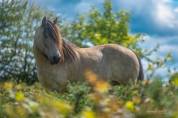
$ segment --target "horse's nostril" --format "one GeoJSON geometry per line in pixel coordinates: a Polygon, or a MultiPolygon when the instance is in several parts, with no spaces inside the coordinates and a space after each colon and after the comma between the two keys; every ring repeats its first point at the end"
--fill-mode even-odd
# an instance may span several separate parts
{"type": "Polygon", "coordinates": [[[54,56],[53,59],[54,63],[58,63],[60,58],[58,57],[60,56],[54,56]]]}

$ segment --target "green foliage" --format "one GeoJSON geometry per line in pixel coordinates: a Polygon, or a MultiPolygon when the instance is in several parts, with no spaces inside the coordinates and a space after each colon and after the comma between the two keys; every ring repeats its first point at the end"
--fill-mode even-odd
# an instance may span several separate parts
{"type": "MultiPolygon", "coordinates": [[[[159,79],[155,79],[152,81],[144,81],[138,84],[131,84],[123,86],[114,86],[110,88],[106,88],[110,91],[105,91],[104,93],[100,91],[95,91],[95,89],[93,88],[100,87],[96,89],[103,89],[103,86],[94,86],[93,84],[81,83],[69,83],[66,92],[61,93],[46,91],[37,83],[32,86],[28,86],[25,84],[18,84],[10,82],[2,83],[0,85],[0,117],[5,118],[10,118],[14,117],[23,118],[43,118],[50,117],[48,118],[59,117],[67,117],[76,118],[80,117],[89,118],[99,118],[123,117],[127,117],[125,116],[140,118],[152,117],[155,118],[169,118],[173,117],[177,118],[178,104],[178,89],[172,86],[172,84],[165,84],[159,79]]],[[[99,82],[100,84],[104,84],[99,82]]]]}
{"type": "Polygon", "coordinates": [[[127,46],[135,46],[135,45],[139,38],[139,35],[136,35],[136,36],[128,34],[129,31],[128,26],[129,19],[129,15],[127,12],[123,11],[117,12],[119,13],[114,13],[112,10],[112,3],[109,1],[111,0],[105,0],[104,5],[103,4],[104,9],[103,12],[100,12],[99,10],[94,7],[92,9],[87,16],[80,16],[79,20],[73,23],[69,28],[73,30],[70,33],[70,37],[68,38],[74,41],[74,42],[79,43],[80,46],[82,42],[83,41],[87,39],[96,45],[100,44],[115,43],[127,46]]]}
{"type": "Polygon", "coordinates": [[[36,71],[33,55],[32,48],[32,44],[34,35],[34,31],[41,21],[42,16],[43,16],[51,13],[43,11],[37,7],[38,6],[28,4],[27,0],[22,1],[20,0],[15,0],[10,1],[4,0],[0,3],[0,37],[0,78],[1,80],[10,79],[12,78],[19,81],[26,81],[29,83],[33,83],[36,79],[36,74],[35,69],[36,71]]]}
{"type": "MultiPolygon", "coordinates": [[[[178,91],[177,87],[178,83],[178,73],[173,73],[170,78],[170,83],[164,83],[159,79],[154,79],[150,81],[146,80],[141,83],[135,84],[111,86],[106,82],[102,81],[98,81],[89,78],[89,83],[80,82],[76,83],[69,83],[66,92],[61,93],[46,91],[37,83],[31,86],[28,86],[23,83],[18,84],[13,82],[0,83],[0,118],[36,118],[43,117],[41,118],[52,117],[69,117],[73,118],[77,117],[92,118],[125,117],[130,117],[147,118],[145,117],[167,118],[171,117],[176,118],[178,117],[178,91]]],[[[0,4],[0,79],[11,79],[31,83],[36,80],[36,70],[32,50],[32,41],[36,27],[40,25],[43,16],[55,16],[52,13],[41,9],[37,6],[33,5],[29,5],[27,0],[22,1],[20,0],[10,0],[12,1],[3,0],[0,4]]],[[[121,11],[116,13],[112,11],[112,5],[110,0],[105,0],[103,7],[103,13],[94,7],[86,16],[82,16],[74,22],[67,24],[60,20],[60,27],[64,36],[71,40],[80,46],[84,46],[83,41],[88,41],[93,43],[94,45],[111,43],[115,43],[123,45],[132,49],[141,57],[149,63],[149,65],[146,71],[147,75],[147,78],[151,79],[159,68],[168,68],[164,65],[172,58],[170,52],[163,58],[152,58],[152,54],[158,51],[159,46],[152,49],[145,50],[140,48],[138,44],[139,43],[142,36],[138,34],[134,35],[129,34],[129,13],[125,11],[121,11]]]]}

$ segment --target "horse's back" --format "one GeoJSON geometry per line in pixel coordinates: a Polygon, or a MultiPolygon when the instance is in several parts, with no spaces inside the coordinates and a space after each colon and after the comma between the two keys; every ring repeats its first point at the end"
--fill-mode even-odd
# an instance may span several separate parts
{"type": "Polygon", "coordinates": [[[126,83],[130,80],[134,80],[137,79],[139,72],[139,63],[137,57],[134,52],[129,49],[116,44],[106,44],[108,45],[104,45],[93,47],[92,51],[93,50],[97,50],[94,52],[100,52],[101,57],[100,58],[99,66],[97,67],[99,71],[99,74],[106,79],[111,81],[115,81],[119,83],[126,83]]]}

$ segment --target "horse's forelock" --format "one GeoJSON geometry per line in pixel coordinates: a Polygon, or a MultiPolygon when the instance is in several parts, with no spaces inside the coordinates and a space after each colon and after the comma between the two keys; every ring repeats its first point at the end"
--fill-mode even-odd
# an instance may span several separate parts
{"type": "Polygon", "coordinates": [[[69,59],[74,60],[76,56],[74,49],[73,51],[73,46],[64,41],[61,36],[59,30],[56,25],[54,25],[51,21],[47,20],[47,26],[45,30],[46,30],[48,31],[44,33],[48,33],[50,37],[54,39],[56,42],[62,57],[61,58],[62,60],[60,61],[64,62],[64,58],[65,58],[69,59]]]}
{"type": "Polygon", "coordinates": [[[60,52],[61,56],[61,60],[63,61],[64,60],[63,47],[63,43],[62,38],[58,29],[56,25],[49,20],[46,21],[46,26],[42,28],[44,28],[43,36],[44,35],[46,37],[48,33],[48,36],[52,38],[54,41],[55,39],[55,42],[60,52]]]}
{"type": "Polygon", "coordinates": [[[60,38],[59,32],[57,28],[52,22],[48,20],[47,23],[47,30],[49,34],[51,37],[52,38],[58,43],[59,43],[61,39],[60,38]]]}

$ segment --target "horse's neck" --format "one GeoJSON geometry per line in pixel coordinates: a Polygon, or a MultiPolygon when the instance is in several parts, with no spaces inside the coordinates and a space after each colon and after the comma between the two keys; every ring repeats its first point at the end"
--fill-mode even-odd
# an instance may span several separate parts
{"type": "Polygon", "coordinates": [[[76,46],[72,43],[68,41],[64,40],[63,45],[63,51],[64,57],[64,61],[75,61],[75,60],[77,57],[77,49],[76,51],[77,46],[76,46]]]}
{"type": "Polygon", "coordinates": [[[63,38],[62,37],[63,43],[63,45],[69,45],[74,48],[78,48],[75,44],[70,41],[63,38]]]}

